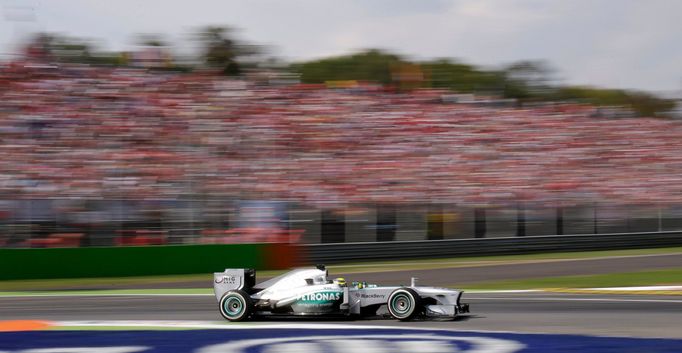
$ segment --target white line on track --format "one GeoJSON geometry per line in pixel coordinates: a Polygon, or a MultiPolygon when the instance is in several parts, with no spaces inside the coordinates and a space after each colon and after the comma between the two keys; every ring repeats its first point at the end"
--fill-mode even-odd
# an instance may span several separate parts
{"type": "Polygon", "coordinates": [[[682,291],[682,286],[641,286],[639,287],[615,287],[593,288],[582,288],[587,290],[610,291],[682,291]]]}
{"type": "Polygon", "coordinates": [[[603,302],[635,302],[658,303],[678,303],[682,304],[682,300],[668,299],[633,299],[611,298],[579,298],[557,297],[525,297],[527,298],[519,297],[466,297],[466,300],[494,300],[501,301],[505,300],[516,301],[580,301],[603,302]]]}
{"type": "Polygon", "coordinates": [[[367,326],[336,324],[305,324],[293,323],[271,324],[249,323],[208,322],[206,321],[159,321],[137,320],[112,320],[96,321],[85,320],[81,321],[58,321],[53,323],[57,326],[63,326],[68,327],[72,326],[107,327],[171,327],[190,328],[213,329],[252,329],[257,328],[261,329],[280,328],[302,328],[306,329],[321,328],[367,328],[372,326],[367,326]]]}
{"type": "MultiPolygon", "coordinates": [[[[20,294],[0,294],[0,299],[5,298],[29,298],[52,297],[212,297],[215,295],[211,293],[98,293],[95,292],[91,293],[42,293],[20,294]]],[[[465,291],[465,293],[478,294],[505,294],[528,293],[534,293],[543,292],[543,290],[537,289],[532,289],[530,290],[480,290],[465,291]]]]}
{"type": "Polygon", "coordinates": [[[506,293],[510,294],[521,293],[532,293],[545,292],[545,290],[541,289],[526,289],[522,290],[464,290],[464,293],[473,294],[494,294],[498,293],[502,294],[506,293]]]}

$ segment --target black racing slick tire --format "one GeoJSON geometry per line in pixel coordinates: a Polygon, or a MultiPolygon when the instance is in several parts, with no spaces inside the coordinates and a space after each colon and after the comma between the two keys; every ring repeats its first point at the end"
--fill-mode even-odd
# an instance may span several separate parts
{"type": "Polygon", "coordinates": [[[245,292],[241,290],[233,290],[224,294],[219,302],[219,307],[221,315],[226,319],[230,321],[242,321],[247,319],[251,316],[254,307],[250,296],[245,292]]]}
{"type": "Polygon", "coordinates": [[[407,321],[412,319],[422,311],[421,297],[412,289],[408,288],[398,288],[391,293],[388,299],[387,305],[389,312],[393,318],[403,321],[407,321]]]}

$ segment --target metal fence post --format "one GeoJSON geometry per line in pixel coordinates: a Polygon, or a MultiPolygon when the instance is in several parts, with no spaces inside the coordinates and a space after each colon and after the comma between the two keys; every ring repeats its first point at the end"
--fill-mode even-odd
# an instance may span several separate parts
{"type": "Polygon", "coordinates": [[[593,205],[593,234],[598,234],[598,224],[597,205],[595,202],[593,205]]]}
{"type": "Polygon", "coordinates": [[[523,205],[521,204],[517,204],[517,223],[516,236],[526,236],[526,226],[525,209],[523,205]]]}
{"type": "Polygon", "coordinates": [[[557,207],[556,210],[556,235],[562,235],[564,234],[563,229],[563,208],[561,207],[557,207]]]}
{"type": "Polygon", "coordinates": [[[484,238],[486,234],[486,212],[484,208],[474,208],[474,232],[475,238],[484,238]]]}

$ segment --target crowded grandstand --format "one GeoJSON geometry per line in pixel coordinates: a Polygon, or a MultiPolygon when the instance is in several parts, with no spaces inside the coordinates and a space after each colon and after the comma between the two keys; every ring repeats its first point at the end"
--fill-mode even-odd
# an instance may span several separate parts
{"type": "MultiPolygon", "coordinates": [[[[497,207],[537,209],[594,205],[654,205],[660,209],[680,204],[682,197],[681,123],[657,118],[607,118],[593,105],[563,102],[526,106],[514,104],[487,104],[473,95],[464,101],[453,100],[451,91],[435,89],[393,90],[380,85],[358,82],[341,84],[270,84],[261,80],[227,77],[203,70],[190,73],[154,72],[137,68],[17,61],[0,68],[0,223],[7,227],[23,223],[86,224],[105,222],[145,221],[145,228],[163,217],[159,213],[188,211],[195,220],[210,217],[210,210],[187,211],[191,200],[255,200],[284,202],[310,209],[339,212],[374,205],[446,205],[476,209],[497,207]]],[[[226,208],[214,211],[223,214],[233,212],[226,208]]]]}

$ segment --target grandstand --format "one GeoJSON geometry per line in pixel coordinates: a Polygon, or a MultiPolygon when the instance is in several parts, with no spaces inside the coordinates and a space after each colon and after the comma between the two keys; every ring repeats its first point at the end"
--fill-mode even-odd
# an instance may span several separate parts
{"type": "Polygon", "coordinates": [[[241,200],[255,200],[285,203],[287,211],[278,219],[293,237],[309,243],[339,239],[367,240],[549,234],[577,232],[675,229],[676,209],[682,199],[681,123],[650,118],[611,118],[598,115],[596,106],[560,103],[527,108],[508,104],[453,103],[449,92],[440,90],[393,92],[372,86],[330,88],[323,85],[269,85],[259,82],[236,80],[204,73],[153,73],[138,69],[16,62],[0,70],[0,227],[4,227],[5,244],[43,246],[71,244],[100,245],[199,241],[234,227],[241,200]]]}

